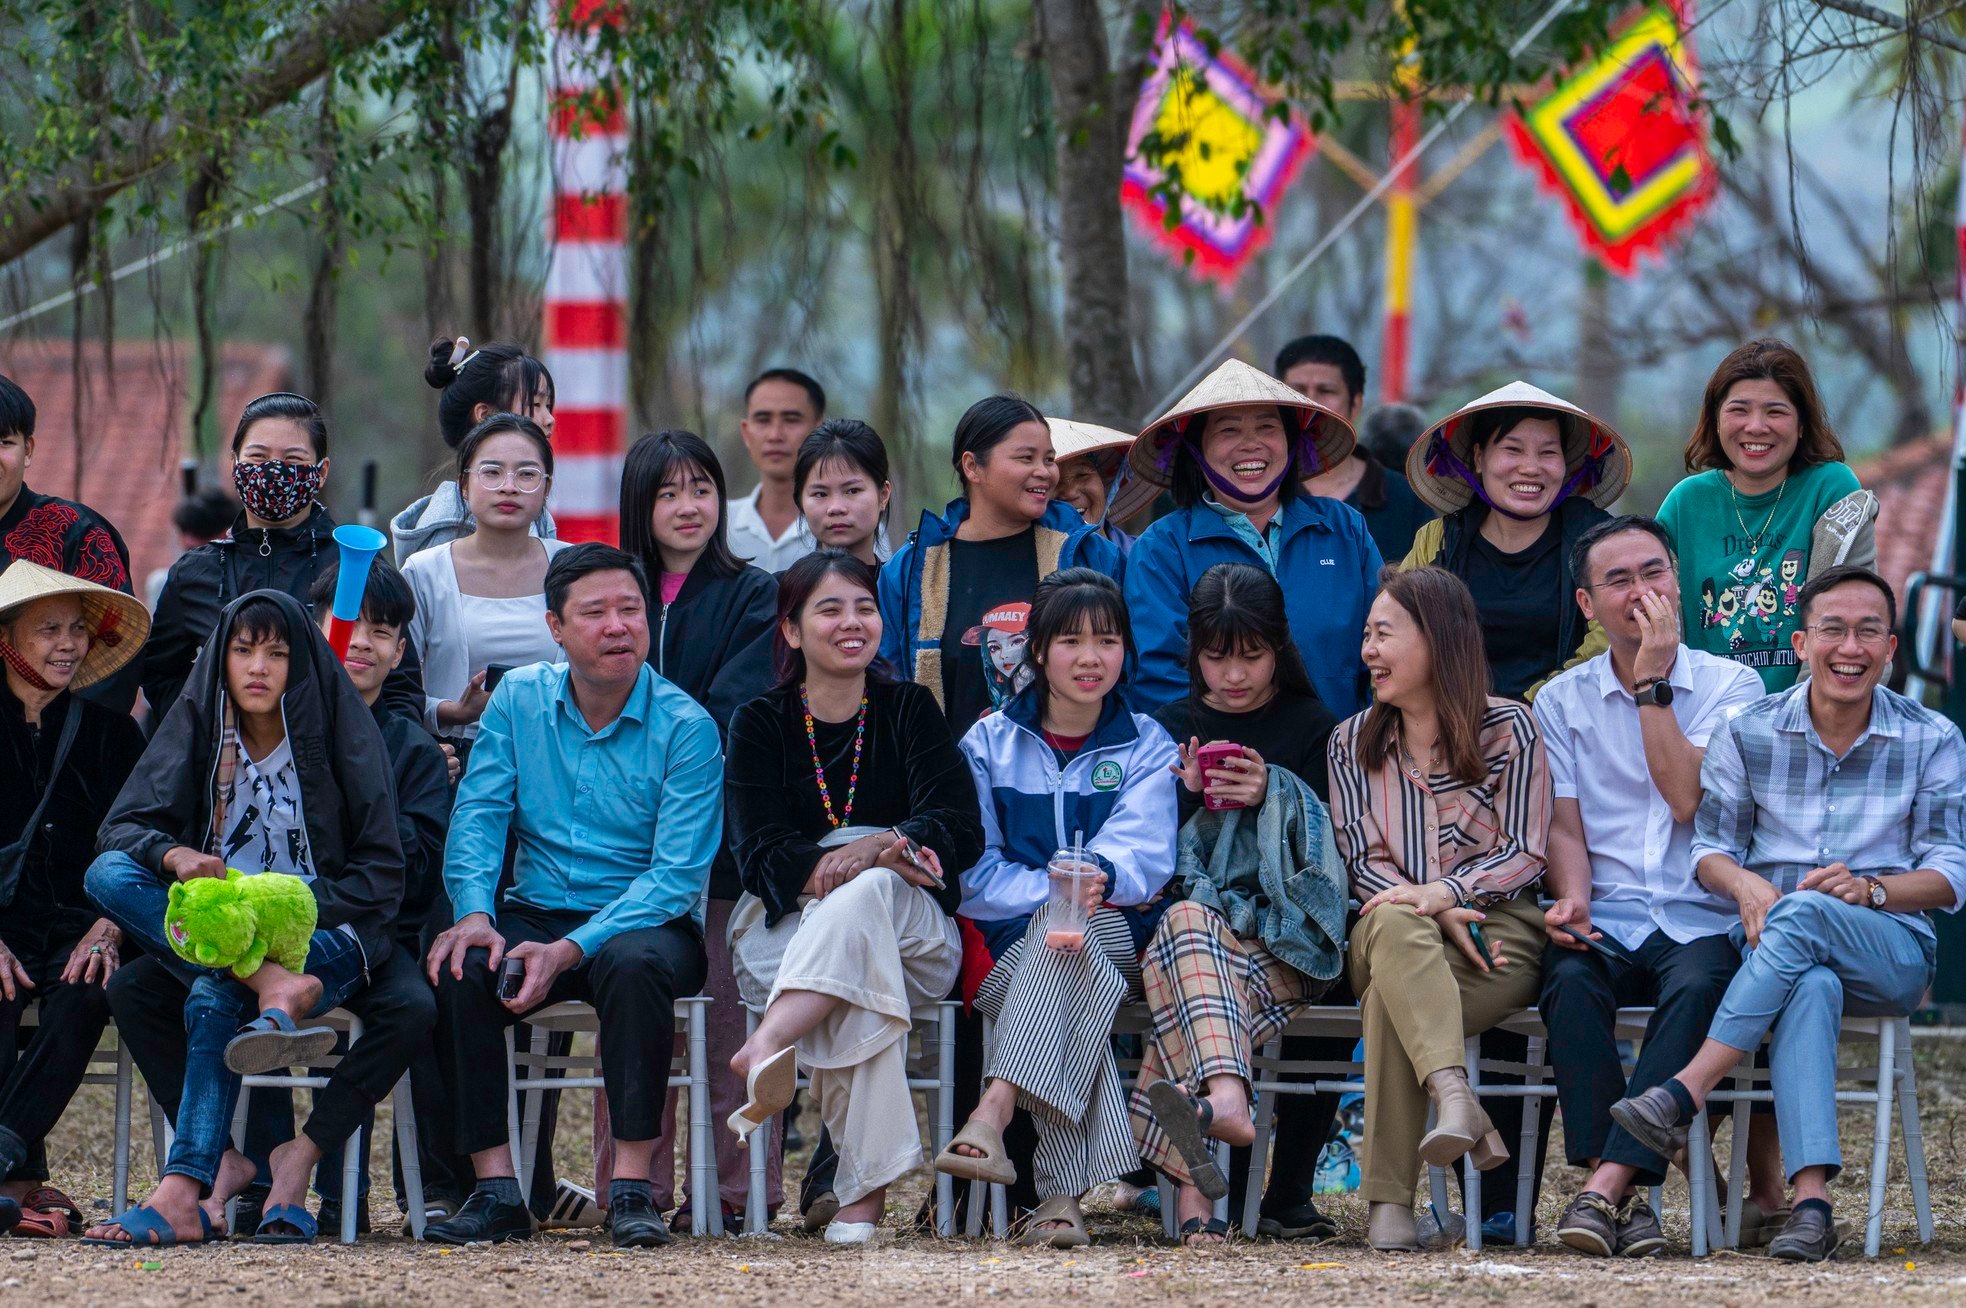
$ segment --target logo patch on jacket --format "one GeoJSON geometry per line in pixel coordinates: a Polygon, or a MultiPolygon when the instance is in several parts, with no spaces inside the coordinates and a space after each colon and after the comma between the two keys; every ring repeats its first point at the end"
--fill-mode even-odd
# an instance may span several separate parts
{"type": "Polygon", "coordinates": [[[1100,763],[1092,770],[1091,783],[1095,790],[1104,791],[1111,791],[1120,787],[1124,778],[1124,770],[1118,762],[1108,760],[1100,763]]]}

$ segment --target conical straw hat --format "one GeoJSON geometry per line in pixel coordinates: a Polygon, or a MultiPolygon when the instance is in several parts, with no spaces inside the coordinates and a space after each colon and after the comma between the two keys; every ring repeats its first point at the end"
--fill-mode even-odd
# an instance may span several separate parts
{"type": "Polygon", "coordinates": [[[1070,458],[1092,455],[1114,455],[1119,467],[1109,491],[1107,514],[1109,522],[1124,522],[1152,501],[1158,488],[1143,482],[1129,469],[1125,456],[1137,439],[1128,433],[1096,424],[1058,418],[1048,418],[1056,459],[1061,463],[1070,458]]]}
{"type": "MultiPolygon", "coordinates": [[[[1239,360],[1230,359],[1218,366],[1176,405],[1142,432],[1130,451],[1129,466],[1136,478],[1158,488],[1171,485],[1176,441],[1189,431],[1191,418],[1215,410],[1247,406],[1273,406],[1293,413],[1315,452],[1316,467],[1303,466],[1301,458],[1296,476],[1308,477],[1333,468],[1349,457],[1356,441],[1352,428],[1341,415],[1312,401],[1288,385],[1239,360]]],[[[1199,429],[1193,433],[1198,445],[1199,429]]]]}
{"type": "Polygon", "coordinates": [[[80,595],[84,619],[91,633],[91,646],[66,689],[78,691],[113,674],[135,657],[147,638],[151,619],[143,604],[131,596],[24,560],[16,560],[0,574],[0,623],[11,619],[20,607],[43,598],[69,594],[80,595]]]}
{"type": "Polygon", "coordinates": [[[1472,415],[1486,409],[1520,407],[1548,410],[1562,432],[1568,493],[1581,494],[1606,509],[1621,496],[1631,480],[1632,464],[1629,446],[1612,427],[1570,402],[1519,379],[1476,399],[1429,428],[1410,449],[1405,472],[1417,496],[1439,512],[1447,515],[1467,506],[1476,498],[1472,477],[1472,415]]]}

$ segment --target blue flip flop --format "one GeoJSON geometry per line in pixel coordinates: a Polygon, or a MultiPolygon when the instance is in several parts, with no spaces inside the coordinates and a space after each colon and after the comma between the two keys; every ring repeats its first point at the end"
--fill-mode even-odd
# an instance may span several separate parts
{"type": "Polygon", "coordinates": [[[10,1198],[0,1197],[0,1234],[4,1234],[18,1224],[22,1216],[22,1210],[18,1202],[10,1198]]]}
{"type": "Polygon", "coordinates": [[[237,1075],[258,1075],[299,1067],[312,1066],[333,1051],[337,1038],[335,1030],[324,1025],[299,1029],[289,1014],[277,1008],[269,1009],[244,1027],[226,1046],[224,1056],[226,1067],[237,1075]]]}
{"type": "Polygon", "coordinates": [[[277,1204],[265,1209],[253,1239],[254,1243],[268,1245],[297,1245],[314,1243],[319,1233],[318,1221],[302,1206],[291,1204],[277,1204]],[[268,1227],[276,1223],[284,1223],[300,1233],[296,1235],[269,1233],[268,1227]]]}
{"type": "Polygon", "coordinates": [[[105,1224],[117,1226],[130,1236],[129,1240],[84,1237],[80,1242],[85,1245],[127,1248],[132,1247],[150,1249],[175,1247],[187,1243],[200,1244],[222,1241],[227,1237],[215,1229],[208,1214],[200,1206],[199,1213],[202,1235],[198,1241],[180,1241],[171,1224],[153,1209],[143,1205],[138,1205],[109,1219],[105,1224]]]}

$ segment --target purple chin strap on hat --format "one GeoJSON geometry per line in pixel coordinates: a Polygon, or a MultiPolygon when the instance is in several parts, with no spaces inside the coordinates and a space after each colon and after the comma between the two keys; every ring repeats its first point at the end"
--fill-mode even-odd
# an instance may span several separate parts
{"type": "Polygon", "coordinates": [[[1451,445],[1451,435],[1455,424],[1448,424],[1435,434],[1427,452],[1426,468],[1433,476],[1458,478],[1468,485],[1475,496],[1493,511],[1518,521],[1531,521],[1546,516],[1573,494],[1586,493],[1601,481],[1606,456],[1611,448],[1609,439],[1594,434],[1589,449],[1576,471],[1567,478],[1550,504],[1540,513],[1528,515],[1516,513],[1495,502],[1487,493],[1477,472],[1454,454],[1451,445]]]}
{"type": "MultiPolygon", "coordinates": [[[[1274,479],[1253,496],[1216,472],[1203,456],[1199,440],[1208,413],[1204,412],[1191,417],[1183,424],[1177,424],[1175,439],[1164,442],[1156,455],[1156,467],[1163,477],[1170,478],[1178,447],[1188,451],[1207,482],[1220,495],[1240,503],[1258,503],[1278,493],[1292,475],[1305,479],[1318,475],[1325,470],[1316,445],[1314,423],[1297,431],[1294,437],[1294,456],[1274,479]]],[[[1289,417],[1284,417],[1286,431],[1293,425],[1289,417]]]]}

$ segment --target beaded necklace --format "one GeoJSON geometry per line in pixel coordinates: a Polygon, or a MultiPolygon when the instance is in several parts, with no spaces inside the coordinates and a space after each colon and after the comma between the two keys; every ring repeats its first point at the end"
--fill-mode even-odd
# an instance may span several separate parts
{"type": "Polygon", "coordinates": [[[855,797],[867,716],[868,698],[862,693],[856,724],[849,784],[841,817],[835,817],[829,790],[818,751],[814,721],[806,689],[802,683],[799,693],[809,751],[825,815],[832,828],[837,829],[848,824],[851,818],[855,797]]]}

